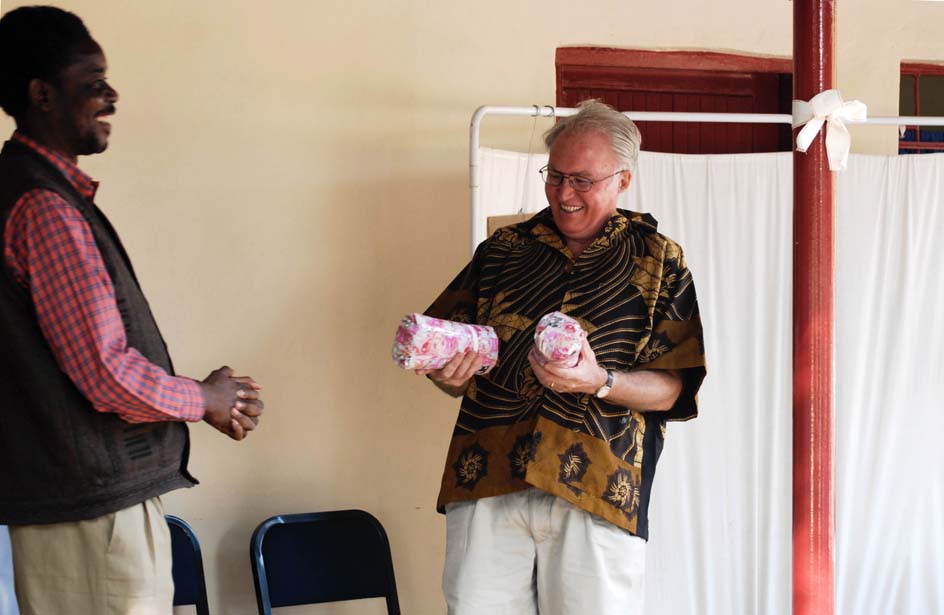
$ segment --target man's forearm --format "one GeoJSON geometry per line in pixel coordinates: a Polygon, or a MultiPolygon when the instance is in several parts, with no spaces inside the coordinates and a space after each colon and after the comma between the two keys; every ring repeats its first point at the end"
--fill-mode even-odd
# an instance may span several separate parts
{"type": "Polygon", "coordinates": [[[172,376],[128,344],[113,285],[90,226],[81,213],[55,193],[38,189],[26,194],[18,201],[4,230],[6,243],[12,246],[4,262],[22,279],[21,283],[32,299],[38,324],[59,366],[97,411],[115,413],[129,423],[165,421],[199,421],[203,416],[204,402],[199,386],[189,379],[172,376]]]}
{"type": "MultiPolygon", "coordinates": [[[[678,371],[672,370],[647,370],[643,369],[631,371],[615,371],[613,386],[605,401],[639,411],[659,411],[672,409],[682,390],[682,380],[678,371]]],[[[606,377],[604,372],[601,382],[601,387],[606,377]]]]}

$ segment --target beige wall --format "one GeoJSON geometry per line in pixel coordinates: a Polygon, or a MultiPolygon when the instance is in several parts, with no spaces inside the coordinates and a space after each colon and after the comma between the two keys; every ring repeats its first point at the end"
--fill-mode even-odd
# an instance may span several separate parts
{"type": "MultiPolygon", "coordinates": [[[[392,364],[388,350],[400,316],[425,307],[468,258],[467,135],[470,116],[478,104],[553,104],[555,47],[578,44],[656,48],[707,48],[790,55],[791,4],[785,0],[731,0],[722,4],[669,0],[656,3],[592,0],[578,13],[575,3],[528,0],[485,0],[479,3],[359,0],[340,3],[297,0],[266,3],[231,0],[142,2],[79,0],[59,4],[80,14],[109,54],[111,80],[121,94],[110,150],[81,164],[103,182],[98,199],[121,232],[182,374],[201,377],[224,362],[256,377],[266,386],[267,412],[261,430],[241,445],[226,441],[203,424],[193,427],[193,468],[203,485],[167,496],[167,508],[192,522],[203,543],[214,612],[235,615],[255,613],[247,552],[252,527],[271,514],[355,507],[370,510],[384,522],[391,538],[404,612],[419,615],[444,612],[439,585],[445,525],[433,508],[456,403],[392,364]]],[[[860,98],[877,114],[897,114],[899,59],[944,59],[944,42],[932,28],[944,20],[944,4],[849,0],[839,10],[839,86],[847,98],[860,98]]],[[[527,148],[532,121],[489,118],[483,142],[493,146],[527,148]]],[[[855,147],[861,151],[894,152],[895,130],[857,130],[855,147]]],[[[286,612],[361,613],[363,608],[324,607],[286,612]]],[[[22,3],[4,1],[4,11],[22,3]]],[[[4,117],[0,130],[13,129],[4,117]]]]}

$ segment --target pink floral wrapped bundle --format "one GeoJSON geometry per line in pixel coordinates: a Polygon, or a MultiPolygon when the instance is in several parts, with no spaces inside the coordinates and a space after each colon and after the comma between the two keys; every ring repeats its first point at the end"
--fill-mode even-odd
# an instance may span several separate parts
{"type": "Polygon", "coordinates": [[[538,357],[546,362],[558,364],[567,367],[573,367],[578,363],[582,343],[587,334],[576,320],[560,312],[553,312],[542,317],[537,326],[534,338],[538,357]]]}
{"type": "Polygon", "coordinates": [[[404,317],[397,331],[392,350],[393,359],[403,369],[438,369],[444,366],[455,354],[469,349],[483,356],[483,365],[480,373],[487,373],[497,362],[499,347],[499,341],[493,327],[452,322],[414,313],[404,317]]]}

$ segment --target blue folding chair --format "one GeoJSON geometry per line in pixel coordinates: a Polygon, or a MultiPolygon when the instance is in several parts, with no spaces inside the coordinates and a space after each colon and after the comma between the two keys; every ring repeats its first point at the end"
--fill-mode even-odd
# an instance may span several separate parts
{"type": "Polygon", "coordinates": [[[165,515],[171,535],[172,551],[172,574],[175,587],[173,605],[195,605],[197,615],[209,615],[205,577],[201,549],[197,538],[191,527],[184,520],[172,515],[165,515]]]}
{"type": "Polygon", "coordinates": [[[273,607],[289,606],[380,597],[386,598],[388,615],[400,615],[400,610],[389,543],[386,533],[378,520],[367,512],[359,510],[338,511],[274,516],[261,523],[256,529],[251,539],[250,554],[259,615],[271,615],[273,607]]]}

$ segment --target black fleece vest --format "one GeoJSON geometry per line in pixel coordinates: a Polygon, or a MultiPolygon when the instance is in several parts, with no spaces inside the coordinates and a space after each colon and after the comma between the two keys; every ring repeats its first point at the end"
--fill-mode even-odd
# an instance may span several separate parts
{"type": "MultiPolygon", "coordinates": [[[[129,424],[115,414],[97,412],[58,365],[41,332],[29,293],[15,281],[4,259],[0,258],[0,391],[0,520],[0,524],[38,524],[89,519],[139,503],[154,496],[197,483],[188,472],[189,437],[186,425],[180,422],[129,424]]],[[[53,165],[22,144],[10,140],[0,153],[0,257],[3,252],[5,229],[10,212],[22,194],[37,188],[54,191],[81,213],[90,226],[112,282],[129,346],[138,350],[147,359],[172,374],[173,368],[164,342],[116,232],[100,210],[81,195],[53,165]]]]}

